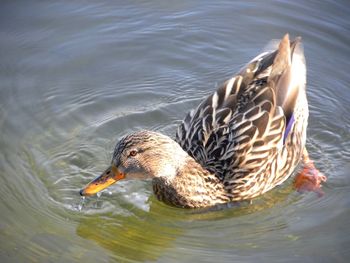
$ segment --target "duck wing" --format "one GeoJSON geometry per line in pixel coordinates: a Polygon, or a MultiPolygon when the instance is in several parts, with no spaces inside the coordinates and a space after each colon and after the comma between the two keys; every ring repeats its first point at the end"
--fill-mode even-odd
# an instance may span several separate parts
{"type": "Polygon", "coordinates": [[[204,167],[220,178],[224,183],[227,189],[234,188],[240,180],[245,184],[256,184],[256,178],[251,177],[260,170],[264,169],[269,162],[274,158],[283,146],[285,137],[289,135],[285,128],[289,123],[294,121],[293,114],[301,81],[305,86],[305,75],[296,80],[292,68],[293,53],[300,40],[298,38],[290,44],[288,34],[281,41],[277,50],[262,53],[251,61],[235,76],[225,82],[211,95],[201,102],[199,106],[188,114],[178,128],[176,140],[186,152],[204,167]]]}

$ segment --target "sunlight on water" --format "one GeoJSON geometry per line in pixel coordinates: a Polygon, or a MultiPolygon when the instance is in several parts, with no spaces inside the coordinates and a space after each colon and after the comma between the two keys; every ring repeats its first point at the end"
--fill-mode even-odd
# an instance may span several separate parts
{"type": "Polygon", "coordinates": [[[0,262],[283,262],[346,262],[350,255],[349,221],[350,203],[348,196],[350,188],[350,106],[348,63],[350,37],[348,17],[350,6],[346,1],[327,2],[281,1],[254,2],[238,1],[207,2],[200,5],[195,1],[122,3],[90,1],[71,2],[30,1],[26,4],[9,1],[3,3],[0,12],[1,57],[0,64],[0,198],[0,262]],[[207,209],[189,210],[175,208],[158,201],[153,195],[151,181],[129,181],[119,182],[94,196],[80,198],[79,190],[102,172],[110,163],[114,146],[119,138],[132,131],[144,129],[154,130],[173,137],[177,126],[188,111],[196,107],[203,97],[211,93],[217,85],[229,77],[265,48],[271,39],[280,39],[288,31],[292,37],[302,35],[307,65],[308,85],[307,91],[310,110],[307,147],[316,165],[329,179],[323,186],[324,196],[320,198],[314,193],[299,193],[294,190],[292,177],[283,185],[250,202],[234,203],[207,209]]]}

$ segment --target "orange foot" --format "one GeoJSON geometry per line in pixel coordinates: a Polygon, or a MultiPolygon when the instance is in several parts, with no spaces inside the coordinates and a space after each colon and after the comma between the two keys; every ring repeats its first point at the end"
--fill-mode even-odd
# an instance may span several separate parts
{"type": "Polygon", "coordinates": [[[302,192],[313,191],[320,197],[324,195],[324,193],[321,188],[322,187],[321,183],[326,181],[327,177],[324,175],[318,170],[317,170],[312,161],[308,161],[305,165],[303,169],[295,178],[294,185],[296,188],[298,192],[302,192]]]}

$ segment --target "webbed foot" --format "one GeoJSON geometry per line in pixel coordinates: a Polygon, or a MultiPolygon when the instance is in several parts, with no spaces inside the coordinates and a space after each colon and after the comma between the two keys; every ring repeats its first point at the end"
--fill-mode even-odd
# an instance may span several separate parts
{"type": "Polygon", "coordinates": [[[295,178],[294,185],[298,192],[303,192],[312,191],[316,193],[320,197],[324,195],[324,193],[321,188],[322,187],[322,183],[326,181],[327,177],[318,170],[315,166],[313,161],[309,159],[309,156],[305,148],[303,156],[304,167],[302,171],[298,174],[297,174],[295,178]]]}

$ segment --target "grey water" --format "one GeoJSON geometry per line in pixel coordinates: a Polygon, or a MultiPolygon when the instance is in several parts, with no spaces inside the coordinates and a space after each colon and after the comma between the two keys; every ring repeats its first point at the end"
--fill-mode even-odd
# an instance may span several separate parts
{"type": "Polygon", "coordinates": [[[350,1],[192,1],[96,1],[92,0],[64,1],[29,1],[1,1],[0,7],[0,262],[293,262],[347,262],[350,257],[350,88],[350,47],[350,1]],[[126,181],[112,186],[99,197],[90,197],[82,201],[79,195],[79,189],[106,168],[110,161],[114,145],[120,137],[135,130],[146,129],[158,131],[173,136],[182,118],[219,84],[236,72],[247,62],[258,54],[271,39],[279,39],[287,32],[293,37],[302,36],[307,64],[307,89],[310,111],[307,146],[316,165],[329,179],[323,186],[324,196],[320,198],[314,193],[298,193],[293,187],[293,178],[251,203],[213,211],[198,211],[175,208],[161,203],[153,196],[150,181],[126,181]]]}

